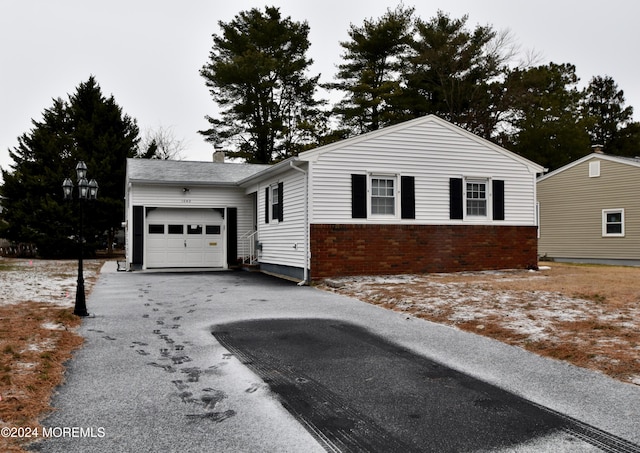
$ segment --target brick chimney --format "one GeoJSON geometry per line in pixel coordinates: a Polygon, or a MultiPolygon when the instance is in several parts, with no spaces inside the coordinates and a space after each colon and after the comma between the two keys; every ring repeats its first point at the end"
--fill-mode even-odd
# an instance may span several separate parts
{"type": "Polygon", "coordinates": [[[224,163],[225,159],[225,152],[221,150],[216,150],[213,154],[213,162],[218,163],[224,163]]]}

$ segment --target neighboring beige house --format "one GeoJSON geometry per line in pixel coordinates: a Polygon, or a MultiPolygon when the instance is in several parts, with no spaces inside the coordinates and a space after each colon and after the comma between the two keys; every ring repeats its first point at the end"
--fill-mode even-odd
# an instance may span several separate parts
{"type": "Polygon", "coordinates": [[[606,155],[597,148],[595,152],[539,178],[537,184],[537,195],[539,207],[539,231],[538,250],[541,258],[549,258],[559,261],[640,265],[640,197],[637,192],[640,179],[640,159],[606,155]]]}

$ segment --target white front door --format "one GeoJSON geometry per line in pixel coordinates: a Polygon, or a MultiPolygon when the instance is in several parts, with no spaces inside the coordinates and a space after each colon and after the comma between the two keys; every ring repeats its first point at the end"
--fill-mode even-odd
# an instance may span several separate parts
{"type": "Polygon", "coordinates": [[[208,209],[181,209],[159,208],[149,211],[146,217],[146,232],[145,236],[146,252],[146,268],[185,267],[225,267],[224,219],[220,210],[208,209]]]}

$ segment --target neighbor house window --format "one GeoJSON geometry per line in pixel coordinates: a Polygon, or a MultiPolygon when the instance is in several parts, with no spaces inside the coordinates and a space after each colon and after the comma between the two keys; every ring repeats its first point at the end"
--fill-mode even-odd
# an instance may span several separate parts
{"type": "Polygon", "coordinates": [[[624,209],[613,209],[609,210],[602,210],[602,219],[603,225],[602,230],[602,235],[605,237],[622,237],[625,235],[624,226],[624,209]]]}
{"type": "Polygon", "coordinates": [[[471,217],[487,217],[487,180],[466,180],[466,216],[471,217]]]}
{"type": "Polygon", "coordinates": [[[371,176],[371,198],[370,200],[371,214],[375,215],[396,216],[396,177],[383,177],[371,176]]]}

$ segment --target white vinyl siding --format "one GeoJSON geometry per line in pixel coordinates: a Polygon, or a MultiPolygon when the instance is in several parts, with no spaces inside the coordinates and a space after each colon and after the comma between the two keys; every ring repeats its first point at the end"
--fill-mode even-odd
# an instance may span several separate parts
{"type": "MultiPolygon", "coordinates": [[[[535,174],[531,172],[531,167],[506,153],[502,153],[483,141],[473,139],[467,134],[445,127],[437,122],[424,122],[411,127],[397,129],[390,133],[377,135],[368,140],[360,140],[318,155],[312,162],[311,188],[313,209],[311,223],[362,223],[362,219],[351,219],[351,174],[407,174],[415,177],[415,219],[367,219],[368,223],[383,223],[450,224],[463,222],[449,220],[449,178],[465,178],[476,175],[505,181],[505,219],[500,225],[535,225],[535,174]]],[[[494,223],[491,218],[487,216],[486,223],[494,223]]]]}
{"type": "MultiPolygon", "coordinates": [[[[259,259],[261,263],[304,268],[305,262],[305,224],[304,175],[297,171],[292,170],[263,182],[257,189],[258,199],[257,203],[259,224],[258,229],[258,239],[262,246],[259,259]],[[265,223],[265,188],[277,187],[277,183],[282,183],[283,197],[283,205],[279,208],[283,210],[283,221],[265,223]]],[[[270,190],[270,198],[273,198],[274,191],[270,190]]],[[[269,208],[274,207],[270,199],[269,208]]]]}

